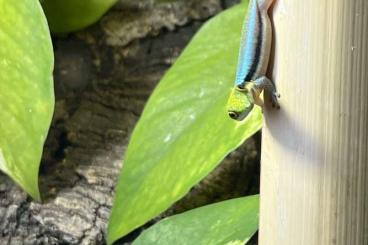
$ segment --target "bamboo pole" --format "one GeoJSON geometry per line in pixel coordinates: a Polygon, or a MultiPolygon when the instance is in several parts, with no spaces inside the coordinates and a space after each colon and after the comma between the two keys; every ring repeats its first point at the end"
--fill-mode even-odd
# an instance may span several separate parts
{"type": "Polygon", "coordinates": [[[274,35],[274,59],[271,63],[272,76],[281,95],[281,111],[265,109],[265,121],[263,131],[261,171],[261,195],[259,245],[326,245],[330,244],[345,245],[368,245],[368,0],[278,0],[273,9],[274,35]]]}

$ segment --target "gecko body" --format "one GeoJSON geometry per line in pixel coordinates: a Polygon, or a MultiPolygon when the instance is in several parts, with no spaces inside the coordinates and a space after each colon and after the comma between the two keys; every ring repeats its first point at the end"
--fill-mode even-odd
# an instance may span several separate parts
{"type": "Polygon", "coordinates": [[[277,99],[279,96],[272,81],[265,76],[267,71],[272,41],[272,29],[270,20],[267,12],[273,1],[274,0],[250,0],[246,19],[243,28],[239,53],[238,64],[235,81],[235,85],[231,92],[227,106],[227,110],[230,117],[236,120],[243,120],[250,112],[253,108],[255,104],[263,107],[263,100],[261,96],[262,91],[269,93],[273,107],[280,108],[277,99]]]}

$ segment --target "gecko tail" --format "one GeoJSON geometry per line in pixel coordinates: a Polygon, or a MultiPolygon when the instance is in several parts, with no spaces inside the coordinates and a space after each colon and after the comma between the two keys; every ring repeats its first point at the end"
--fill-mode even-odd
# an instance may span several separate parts
{"type": "Polygon", "coordinates": [[[267,11],[270,7],[274,1],[275,0],[257,0],[258,4],[258,7],[263,10],[267,11]]]}

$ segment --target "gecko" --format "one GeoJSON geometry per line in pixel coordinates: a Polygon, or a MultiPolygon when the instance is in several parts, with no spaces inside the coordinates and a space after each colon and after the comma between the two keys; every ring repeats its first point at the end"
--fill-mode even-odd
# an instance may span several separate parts
{"type": "Polygon", "coordinates": [[[233,119],[240,121],[247,117],[253,108],[255,104],[263,108],[264,102],[261,95],[263,91],[269,94],[271,100],[272,106],[279,109],[278,99],[280,96],[277,92],[274,84],[266,75],[271,48],[272,36],[272,26],[267,12],[269,8],[274,0],[250,0],[246,17],[243,26],[238,59],[238,63],[235,81],[235,85],[232,89],[227,104],[227,111],[229,116],[233,119]]]}

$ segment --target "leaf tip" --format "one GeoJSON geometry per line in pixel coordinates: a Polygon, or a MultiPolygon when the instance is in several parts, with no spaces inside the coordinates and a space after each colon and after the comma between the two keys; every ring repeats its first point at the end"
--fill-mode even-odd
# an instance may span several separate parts
{"type": "Polygon", "coordinates": [[[120,236],[116,233],[118,233],[117,231],[111,223],[111,216],[110,218],[107,229],[107,234],[106,241],[107,245],[112,245],[120,236]]]}

